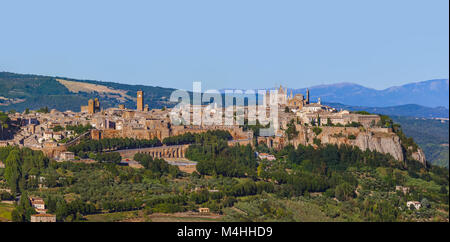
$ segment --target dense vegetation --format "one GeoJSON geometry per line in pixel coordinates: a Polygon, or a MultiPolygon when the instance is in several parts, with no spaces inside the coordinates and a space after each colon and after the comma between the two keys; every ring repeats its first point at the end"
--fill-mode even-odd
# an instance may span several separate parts
{"type": "Polygon", "coordinates": [[[78,157],[84,158],[88,157],[90,153],[95,153],[125,149],[145,148],[161,146],[161,142],[156,138],[149,140],[144,140],[129,138],[104,138],[106,139],[94,140],[86,140],[76,145],[69,147],[68,150],[75,153],[78,157]]]}
{"type": "MultiPolygon", "coordinates": [[[[83,221],[92,216],[132,212],[146,218],[155,213],[173,213],[195,211],[205,206],[215,213],[222,215],[221,220],[230,221],[447,221],[449,208],[449,169],[431,165],[426,167],[408,156],[404,162],[399,162],[389,155],[345,145],[324,145],[318,142],[313,146],[286,146],[280,150],[270,149],[263,143],[254,146],[228,146],[228,140],[232,137],[227,131],[212,131],[200,134],[185,134],[162,141],[167,145],[190,144],[186,154],[187,158],[197,162],[197,169],[192,174],[182,173],[177,166],[171,165],[162,159],[155,159],[146,154],[138,153],[133,158],[142,165],[141,169],[122,166],[120,154],[113,150],[133,147],[163,145],[159,140],[107,139],[97,141],[85,140],[70,149],[79,155],[86,156],[99,161],[91,164],[51,161],[40,152],[16,147],[0,148],[0,159],[7,167],[0,170],[0,188],[12,190],[0,193],[1,199],[10,200],[21,195],[11,215],[13,221],[29,221],[33,210],[27,196],[38,196],[43,198],[50,213],[56,214],[58,221],[83,221]],[[255,155],[255,151],[271,153],[276,157],[275,161],[261,160],[255,155]],[[418,201],[422,207],[419,211],[406,205],[408,201],[418,201]]],[[[415,146],[415,141],[407,137],[400,125],[396,124],[388,116],[382,116],[380,126],[392,128],[399,136],[405,148],[415,146]]],[[[315,129],[315,133],[320,133],[321,129],[315,129]]]]}
{"type": "Polygon", "coordinates": [[[14,124],[14,122],[11,122],[10,118],[9,118],[8,114],[0,111],[0,140],[11,139],[13,138],[15,133],[19,131],[19,126],[14,124]]]}
{"type": "Polygon", "coordinates": [[[251,173],[255,175],[255,169],[257,165],[256,158],[253,149],[249,146],[239,146],[229,147],[227,140],[232,136],[228,134],[213,132],[202,133],[200,138],[194,144],[190,145],[186,153],[186,158],[193,160],[198,161],[197,170],[202,174],[230,176],[242,177],[251,173]]]}
{"type": "Polygon", "coordinates": [[[36,176],[37,176],[44,172],[49,160],[41,151],[34,151],[28,148],[20,149],[16,147],[5,147],[0,149],[0,161],[3,161],[5,165],[4,174],[5,179],[10,189],[12,194],[27,190],[29,188],[33,188],[37,187],[37,183],[36,176]]]}
{"type": "Polygon", "coordinates": [[[7,113],[0,112],[0,129],[1,127],[0,134],[0,139],[3,139],[7,137],[6,133],[5,131],[9,129],[10,123],[10,119],[7,113]]]}
{"type": "Polygon", "coordinates": [[[78,124],[80,125],[67,125],[64,130],[73,131],[76,133],[74,134],[82,134],[92,129],[93,128],[90,124],[84,125],[78,124]]]}
{"type": "Polygon", "coordinates": [[[210,130],[205,133],[199,133],[195,134],[191,133],[186,133],[181,135],[166,137],[168,138],[164,138],[162,143],[165,145],[180,145],[197,143],[198,144],[203,143],[206,138],[207,137],[214,136],[222,140],[231,140],[232,138],[231,134],[227,131],[221,130],[210,130]]]}
{"type": "Polygon", "coordinates": [[[150,171],[158,177],[169,174],[173,177],[179,177],[181,174],[179,168],[176,166],[168,164],[165,160],[156,158],[154,160],[152,156],[151,156],[147,154],[138,153],[134,155],[134,160],[139,162],[144,168],[150,171]]]}
{"type": "MultiPolygon", "coordinates": [[[[99,97],[99,93],[95,92],[91,93],[84,92],[72,93],[63,85],[57,81],[57,77],[18,74],[6,72],[0,72],[0,96],[7,99],[0,99],[0,110],[16,110],[21,112],[27,109],[36,110],[42,107],[48,107],[48,109],[56,109],[62,111],[70,110],[75,111],[79,111],[81,105],[87,105],[88,99],[99,97]]],[[[139,89],[145,91],[144,102],[152,108],[157,108],[173,106],[173,103],[168,102],[168,98],[174,89],[139,85],[130,85],[107,82],[102,82],[86,80],[77,80],[65,78],[60,78],[66,80],[104,85],[112,88],[126,91],[128,95],[134,97],[139,89]]],[[[116,98],[102,95],[100,99],[102,107],[111,107],[116,106],[121,102],[116,98]]],[[[130,99],[126,99],[125,106],[129,108],[135,108],[135,102],[130,99]]]]}
{"type": "Polygon", "coordinates": [[[445,167],[448,167],[449,161],[449,121],[444,121],[429,119],[421,119],[406,117],[402,117],[396,116],[392,118],[400,124],[404,133],[408,136],[413,138],[416,143],[423,149],[428,161],[433,164],[445,167]]]}
{"type": "MultiPolygon", "coordinates": [[[[89,214],[106,214],[128,211],[142,211],[144,216],[154,213],[170,213],[196,210],[200,207],[209,207],[211,211],[224,215],[224,221],[411,221],[448,218],[448,170],[434,166],[425,168],[419,164],[410,163],[402,164],[390,157],[376,152],[364,151],[352,147],[327,145],[316,149],[310,146],[288,147],[278,151],[268,150],[276,155],[277,161],[257,160],[250,146],[223,147],[219,152],[213,154],[204,149],[206,155],[214,157],[212,162],[199,161],[198,171],[188,175],[177,168],[160,159],[154,159],[148,155],[139,153],[133,158],[145,168],[139,169],[120,166],[110,162],[89,164],[65,162],[59,163],[43,158],[42,162],[30,164],[30,150],[10,147],[0,149],[1,159],[8,159],[7,169],[0,170],[0,186],[11,188],[17,187],[16,192],[22,195],[12,215],[14,221],[29,221],[29,217],[35,212],[30,207],[28,196],[38,196],[43,198],[50,213],[56,214],[58,221],[84,221],[89,214]],[[422,202],[425,207],[418,211],[412,210],[406,207],[406,201],[415,200],[422,202]],[[221,168],[221,161],[229,158],[238,169],[221,168]],[[11,167],[20,172],[18,186],[10,174],[11,167]],[[410,188],[408,194],[395,190],[398,185],[410,188]],[[28,171],[30,166],[34,168],[36,177],[30,176],[28,171]],[[43,185],[49,189],[38,189],[39,184],[43,185]]],[[[193,151],[210,145],[215,136],[206,137],[203,146],[193,145],[193,151]]],[[[33,153],[33,157],[39,157],[42,153],[33,153]]],[[[1,195],[10,198],[12,194],[1,195]]]]}

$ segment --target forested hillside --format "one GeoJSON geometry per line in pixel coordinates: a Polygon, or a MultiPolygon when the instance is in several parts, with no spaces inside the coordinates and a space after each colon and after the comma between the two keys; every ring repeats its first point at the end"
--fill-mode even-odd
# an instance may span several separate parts
{"type": "Polygon", "coordinates": [[[449,165],[449,121],[444,121],[438,120],[396,116],[392,119],[401,125],[403,132],[408,136],[413,138],[420,147],[424,150],[427,160],[433,164],[441,166],[448,167],[449,165]]]}
{"type": "Polygon", "coordinates": [[[145,97],[144,102],[152,108],[159,108],[174,105],[168,102],[171,93],[174,89],[149,86],[120,84],[116,83],[87,80],[77,80],[68,78],[34,75],[18,74],[6,72],[0,72],[0,111],[6,111],[13,110],[22,111],[27,108],[32,109],[38,109],[46,106],[50,109],[56,109],[62,111],[70,110],[75,111],[80,111],[80,106],[87,105],[87,101],[91,98],[100,98],[102,107],[108,107],[117,106],[120,102],[129,108],[135,108],[135,101],[136,91],[141,90],[145,91],[145,97]],[[93,89],[92,88],[87,91],[75,91],[71,90],[57,80],[65,80],[77,83],[86,83],[98,85],[99,90],[93,89]],[[119,92],[122,94],[104,92],[100,91],[105,89],[119,92]]]}
{"type": "MultiPolygon", "coordinates": [[[[56,162],[45,157],[42,152],[14,147],[0,148],[0,158],[7,167],[0,169],[0,188],[11,191],[0,192],[3,200],[11,200],[20,193],[21,198],[12,211],[9,207],[3,219],[15,221],[30,221],[31,214],[36,213],[31,207],[28,196],[35,196],[43,198],[49,213],[55,214],[58,221],[126,221],[130,218],[140,221],[153,221],[160,213],[167,219],[177,214],[186,216],[183,221],[199,221],[192,217],[198,209],[207,207],[215,216],[215,221],[253,221],[257,222],[274,221],[448,221],[448,170],[434,166],[425,167],[414,160],[397,161],[392,156],[348,146],[322,145],[316,148],[309,146],[288,146],[280,150],[273,150],[262,144],[255,148],[248,146],[228,146],[226,133],[210,133],[197,134],[194,144],[190,145],[186,154],[188,158],[198,161],[197,172],[188,174],[160,159],[138,152],[133,159],[141,164],[143,168],[134,168],[121,166],[111,152],[103,153],[103,148],[86,150],[89,158],[103,156],[94,163],[56,162]],[[276,161],[261,160],[254,155],[255,151],[275,154],[276,161]],[[409,201],[418,201],[422,207],[418,210],[407,205],[409,201]]],[[[180,136],[167,142],[189,142],[193,140],[187,136],[180,136]]]]}

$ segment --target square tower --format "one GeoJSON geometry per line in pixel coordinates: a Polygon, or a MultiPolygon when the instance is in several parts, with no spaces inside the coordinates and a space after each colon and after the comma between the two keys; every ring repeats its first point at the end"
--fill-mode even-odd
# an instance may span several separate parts
{"type": "Polygon", "coordinates": [[[91,114],[95,113],[95,101],[93,99],[89,99],[88,104],[88,113],[91,114]]]}
{"type": "Polygon", "coordinates": [[[143,111],[144,109],[144,101],[143,103],[144,96],[144,92],[140,90],[140,91],[137,92],[137,110],[139,111],[143,111]]]}
{"type": "Polygon", "coordinates": [[[99,99],[97,98],[95,98],[94,101],[94,112],[99,112],[101,111],[99,99]]]}

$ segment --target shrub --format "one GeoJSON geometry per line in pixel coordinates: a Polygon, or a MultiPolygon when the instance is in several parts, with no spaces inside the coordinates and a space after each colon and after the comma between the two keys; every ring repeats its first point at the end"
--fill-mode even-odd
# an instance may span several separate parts
{"type": "Polygon", "coordinates": [[[314,127],[313,130],[313,132],[317,135],[319,135],[322,131],[322,129],[318,127],[314,127]]]}

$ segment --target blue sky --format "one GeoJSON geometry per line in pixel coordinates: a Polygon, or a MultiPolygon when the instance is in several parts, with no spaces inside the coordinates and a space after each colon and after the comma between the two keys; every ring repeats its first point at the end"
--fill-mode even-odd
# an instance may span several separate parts
{"type": "Polygon", "coordinates": [[[191,89],[193,81],[202,81],[204,88],[256,88],[271,87],[281,84],[294,88],[341,82],[352,82],[379,89],[401,84],[437,78],[448,78],[449,54],[449,0],[396,0],[392,1],[382,0],[275,1],[253,0],[214,0],[114,1],[47,1],[0,1],[0,71],[63,76],[135,84],[153,85],[191,89]]]}

